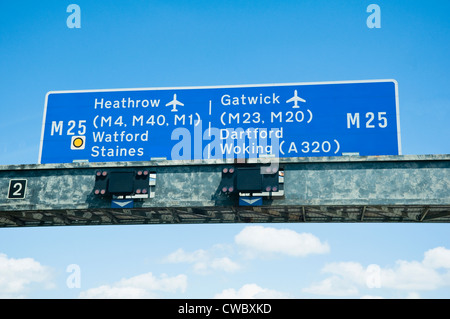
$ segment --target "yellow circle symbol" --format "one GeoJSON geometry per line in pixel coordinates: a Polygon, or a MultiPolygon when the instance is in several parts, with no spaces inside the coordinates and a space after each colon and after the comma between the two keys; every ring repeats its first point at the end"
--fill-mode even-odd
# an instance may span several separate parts
{"type": "Polygon", "coordinates": [[[77,148],[78,148],[82,147],[84,142],[83,139],[78,137],[77,139],[76,137],[73,141],[73,146],[77,148]]]}

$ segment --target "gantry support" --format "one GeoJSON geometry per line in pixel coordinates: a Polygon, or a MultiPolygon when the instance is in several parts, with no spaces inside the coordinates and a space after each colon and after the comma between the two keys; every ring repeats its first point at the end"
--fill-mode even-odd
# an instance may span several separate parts
{"type": "Polygon", "coordinates": [[[365,222],[401,222],[405,223],[450,222],[450,155],[409,155],[401,156],[360,157],[356,156],[293,158],[285,158],[270,162],[263,160],[162,161],[107,163],[85,163],[0,166],[0,227],[157,224],[222,223],[252,223],[365,222]],[[279,188],[274,192],[249,193],[224,191],[224,169],[252,166],[268,166],[276,167],[279,175],[279,188]],[[122,195],[96,193],[96,174],[103,171],[108,173],[145,171],[148,176],[148,193],[122,195]]]}

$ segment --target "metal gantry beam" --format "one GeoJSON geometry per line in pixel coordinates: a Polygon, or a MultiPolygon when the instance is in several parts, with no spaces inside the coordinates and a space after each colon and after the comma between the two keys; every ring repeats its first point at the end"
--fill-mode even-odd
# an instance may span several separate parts
{"type": "Polygon", "coordinates": [[[261,196],[262,200],[258,204],[245,206],[238,200],[247,194],[241,192],[227,193],[222,190],[224,168],[269,165],[263,160],[163,161],[108,163],[86,163],[0,166],[0,227],[154,224],[223,223],[279,223],[344,222],[354,223],[385,222],[421,223],[428,222],[450,222],[450,155],[399,156],[360,157],[356,156],[305,158],[287,158],[271,163],[279,169],[282,186],[281,191],[252,194],[254,198],[261,196]],[[151,173],[148,194],[128,196],[102,196],[94,191],[97,171],[116,172],[128,172],[146,170],[151,173]],[[112,205],[117,199],[132,205],[121,207],[112,205]]]}

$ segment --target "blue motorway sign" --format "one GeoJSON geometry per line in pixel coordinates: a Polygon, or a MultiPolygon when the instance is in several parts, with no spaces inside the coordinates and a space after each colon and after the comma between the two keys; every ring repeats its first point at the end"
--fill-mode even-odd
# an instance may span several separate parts
{"type": "Polygon", "coordinates": [[[98,90],[48,92],[46,100],[39,158],[39,163],[66,163],[85,160],[92,162],[131,161],[146,161],[156,158],[176,160],[241,158],[278,157],[342,156],[347,153],[356,153],[362,156],[373,155],[397,155],[401,154],[397,81],[392,80],[357,81],[228,86],[98,90]]]}

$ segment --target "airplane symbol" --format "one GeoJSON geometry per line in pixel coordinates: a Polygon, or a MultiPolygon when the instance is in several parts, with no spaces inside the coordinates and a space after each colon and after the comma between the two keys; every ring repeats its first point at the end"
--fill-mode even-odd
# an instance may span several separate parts
{"type": "Polygon", "coordinates": [[[299,97],[298,98],[297,91],[296,89],[294,92],[294,97],[293,97],[286,101],[286,103],[294,102],[294,104],[293,108],[299,108],[298,103],[299,102],[306,102],[305,100],[299,97]]]}
{"type": "Polygon", "coordinates": [[[184,106],[184,104],[180,102],[176,99],[177,95],[175,93],[173,98],[174,99],[170,102],[165,105],[168,106],[173,105],[173,107],[171,111],[173,112],[177,112],[178,111],[176,107],[177,105],[184,106]]]}

